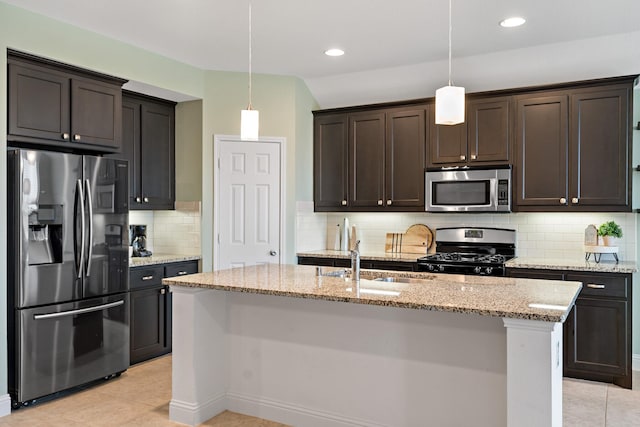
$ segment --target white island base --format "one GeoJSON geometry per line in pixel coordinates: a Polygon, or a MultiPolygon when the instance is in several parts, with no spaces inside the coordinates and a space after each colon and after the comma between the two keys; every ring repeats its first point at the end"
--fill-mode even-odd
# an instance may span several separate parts
{"type": "Polygon", "coordinates": [[[488,426],[562,426],[562,325],[558,323],[348,303],[177,286],[173,286],[173,354],[171,420],[194,426],[223,411],[228,410],[296,426],[488,426]]]}

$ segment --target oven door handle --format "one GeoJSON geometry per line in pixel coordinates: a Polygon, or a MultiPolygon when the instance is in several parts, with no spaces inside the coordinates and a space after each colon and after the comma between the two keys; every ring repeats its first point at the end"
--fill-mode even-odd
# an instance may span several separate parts
{"type": "Polygon", "coordinates": [[[34,320],[39,320],[55,318],[87,313],[104,310],[110,308],[116,307],[124,304],[124,300],[121,300],[114,302],[92,307],[85,308],[53,313],[41,314],[34,315],[34,320]]]}

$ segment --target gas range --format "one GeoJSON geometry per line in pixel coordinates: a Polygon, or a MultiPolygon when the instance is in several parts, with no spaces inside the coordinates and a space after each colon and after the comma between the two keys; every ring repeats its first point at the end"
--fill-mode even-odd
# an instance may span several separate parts
{"type": "Polygon", "coordinates": [[[461,227],[436,228],[436,244],[437,252],[418,259],[418,265],[421,271],[478,275],[505,276],[505,262],[515,256],[515,230],[495,228],[461,227]]]}

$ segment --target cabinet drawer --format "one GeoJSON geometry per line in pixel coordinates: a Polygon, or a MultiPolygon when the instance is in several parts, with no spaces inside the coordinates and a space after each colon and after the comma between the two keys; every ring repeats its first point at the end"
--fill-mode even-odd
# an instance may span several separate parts
{"type": "Polygon", "coordinates": [[[139,267],[130,269],[130,289],[134,290],[135,289],[145,288],[153,286],[161,286],[161,282],[164,274],[164,266],[159,266],[139,267]]]}
{"type": "Polygon", "coordinates": [[[628,275],[606,275],[578,274],[572,273],[566,275],[566,281],[581,281],[583,285],[580,296],[587,296],[623,298],[628,298],[628,275]]]}
{"type": "Polygon", "coordinates": [[[198,273],[198,261],[191,261],[187,262],[174,263],[165,265],[164,270],[164,277],[171,277],[182,276],[184,275],[198,273]]]}

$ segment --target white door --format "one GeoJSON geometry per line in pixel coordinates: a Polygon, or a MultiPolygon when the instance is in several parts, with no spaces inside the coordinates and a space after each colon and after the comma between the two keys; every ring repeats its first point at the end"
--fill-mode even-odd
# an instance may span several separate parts
{"type": "Polygon", "coordinates": [[[281,204],[280,184],[280,144],[272,142],[252,142],[220,141],[218,148],[219,161],[217,211],[219,216],[217,257],[219,269],[268,263],[280,263],[280,208],[281,204]]]}

